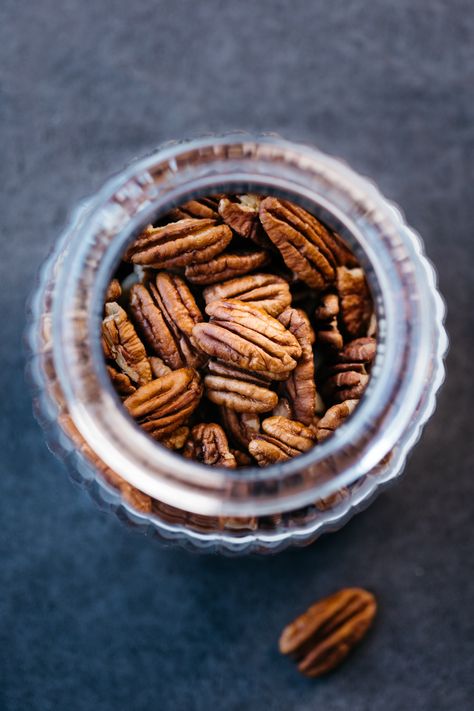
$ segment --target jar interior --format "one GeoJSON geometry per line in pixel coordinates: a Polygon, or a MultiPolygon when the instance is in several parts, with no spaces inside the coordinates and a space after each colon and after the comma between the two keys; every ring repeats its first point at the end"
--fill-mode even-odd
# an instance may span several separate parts
{"type": "MultiPolygon", "coordinates": [[[[410,250],[400,238],[400,225],[392,208],[382,208],[377,191],[352,173],[321,154],[287,144],[276,150],[271,142],[228,146],[225,138],[221,143],[170,149],[166,155],[151,157],[109,183],[93,202],[81,230],[82,238],[65,258],[55,301],[55,360],[72,416],[83,437],[90,443],[99,458],[137,488],[166,503],[203,514],[264,515],[297,508],[318,497],[322,498],[358,480],[375,467],[393,448],[420,396],[415,387],[410,389],[400,376],[424,334],[413,329],[420,316],[401,312],[400,305],[407,294],[402,281],[409,279],[416,285],[416,275],[410,250]],[[377,354],[368,387],[355,411],[333,437],[294,459],[260,469],[252,467],[235,472],[187,461],[150,440],[124,411],[112,388],[105,369],[100,340],[101,306],[108,283],[125,248],[147,224],[154,222],[172,208],[192,198],[214,193],[256,192],[283,197],[295,202],[340,234],[353,251],[364,270],[372,295],[378,326],[377,354]]],[[[421,305],[415,289],[408,307],[415,309],[421,305]]]]}

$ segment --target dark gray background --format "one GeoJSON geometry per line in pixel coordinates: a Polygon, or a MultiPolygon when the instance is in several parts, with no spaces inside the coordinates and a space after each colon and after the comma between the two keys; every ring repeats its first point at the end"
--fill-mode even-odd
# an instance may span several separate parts
{"type": "Polygon", "coordinates": [[[472,600],[474,459],[472,450],[473,270],[474,28],[472,0],[319,1],[199,2],[195,0],[159,1],[1,0],[0,11],[0,221],[2,226],[0,376],[1,380],[0,573],[0,708],[4,711],[117,709],[342,710],[468,709],[472,700],[473,647],[472,600]],[[101,514],[47,451],[31,413],[20,354],[25,299],[37,270],[74,204],[128,160],[167,139],[231,128],[277,131],[288,137],[312,141],[372,177],[387,195],[402,205],[411,224],[422,233],[448,303],[450,337],[449,374],[437,411],[409,463],[403,480],[342,530],[307,549],[264,560],[195,557],[129,532],[111,517],[101,514]],[[276,641],[283,625],[320,595],[356,583],[377,592],[381,611],[374,631],[348,664],[326,680],[311,682],[299,677],[291,663],[277,654],[276,641]]]}

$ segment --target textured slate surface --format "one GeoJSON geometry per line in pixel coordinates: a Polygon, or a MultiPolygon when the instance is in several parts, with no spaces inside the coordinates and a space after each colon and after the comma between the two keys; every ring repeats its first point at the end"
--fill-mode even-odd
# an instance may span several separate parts
{"type": "Polygon", "coordinates": [[[0,450],[0,707],[3,711],[118,709],[279,709],[340,711],[469,709],[472,697],[473,628],[472,624],[473,468],[471,400],[473,347],[473,177],[474,122],[472,93],[474,73],[472,3],[468,0],[305,2],[232,2],[75,0],[31,2],[4,0],[0,5],[0,222],[2,227],[0,377],[2,388],[0,450]],[[132,157],[165,140],[198,132],[232,128],[278,131],[288,137],[309,140],[346,159],[404,207],[409,221],[423,234],[449,306],[449,376],[435,416],[410,461],[405,479],[345,528],[308,549],[265,560],[194,557],[134,535],[97,510],[48,453],[31,415],[20,353],[25,297],[71,206],[132,157]],[[350,663],[330,678],[314,683],[298,677],[291,664],[277,654],[275,644],[282,625],[318,596],[352,583],[368,586],[378,592],[381,610],[375,630],[350,663]]]}

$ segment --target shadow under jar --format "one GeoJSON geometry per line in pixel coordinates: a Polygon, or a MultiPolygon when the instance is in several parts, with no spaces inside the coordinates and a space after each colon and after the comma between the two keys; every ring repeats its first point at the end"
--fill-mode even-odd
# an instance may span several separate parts
{"type": "Polygon", "coordinates": [[[278,137],[240,134],[204,138],[169,144],[130,165],[78,208],[41,272],[39,285],[31,301],[28,334],[30,378],[33,384],[35,410],[51,449],[65,461],[74,478],[86,487],[103,508],[116,512],[123,520],[163,540],[180,543],[195,549],[230,553],[273,552],[314,541],[321,533],[341,527],[354,512],[367,505],[377,492],[401,473],[407,456],[435,406],[436,393],[444,377],[443,358],[448,343],[443,326],[444,306],[436,287],[434,270],[423,254],[421,239],[406,225],[398,209],[381,196],[376,188],[341,162],[308,146],[288,142],[278,137]],[[132,421],[113,389],[103,359],[100,335],[103,302],[108,283],[128,244],[148,225],[173,208],[195,197],[217,193],[253,193],[282,196],[302,206],[343,237],[364,269],[373,298],[377,320],[377,353],[367,389],[353,415],[329,438],[295,459],[266,467],[234,470],[206,466],[170,451],[153,440],[132,421]]]}

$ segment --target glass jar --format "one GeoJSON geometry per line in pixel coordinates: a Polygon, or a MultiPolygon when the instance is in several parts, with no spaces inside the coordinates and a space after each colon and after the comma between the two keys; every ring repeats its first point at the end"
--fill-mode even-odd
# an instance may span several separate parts
{"type": "Polygon", "coordinates": [[[408,455],[435,406],[435,395],[444,377],[443,358],[448,342],[443,326],[444,304],[436,288],[435,272],[423,253],[422,241],[405,223],[399,210],[381,195],[374,185],[341,162],[307,145],[291,143],[272,135],[232,134],[169,144],[127,167],[78,208],[40,273],[40,282],[31,304],[28,339],[30,353],[29,371],[34,390],[35,412],[45,431],[50,448],[66,462],[74,477],[105,507],[147,533],[197,549],[231,553],[280,551],[290,545],[309,544],[321,533],[341,526],[354,512],[365,506],[381,489],[400,475],[408,455]],[[128,242],[147,224],[176,205],[198,195],[226,192],[279,194],[297,202],[338,231],[350,245],[365,270],[375,303],[378,328],[378,350],[369,385],[355,413],[328,439],[305,454],[279,465],[234,471],[205,466],[177,455],[154,442],[131,420],[115,394],[106,373],[99,334],[103,299],[107,284],[128,242]]]}

